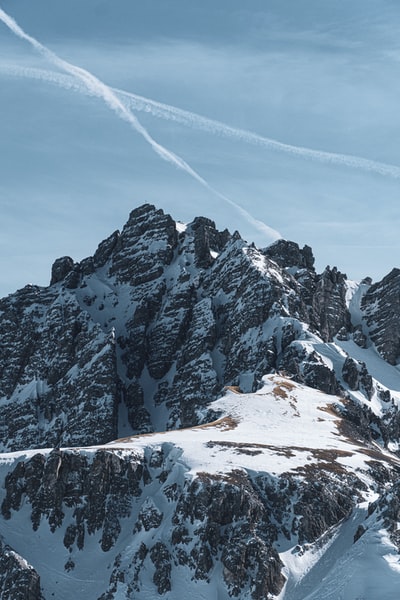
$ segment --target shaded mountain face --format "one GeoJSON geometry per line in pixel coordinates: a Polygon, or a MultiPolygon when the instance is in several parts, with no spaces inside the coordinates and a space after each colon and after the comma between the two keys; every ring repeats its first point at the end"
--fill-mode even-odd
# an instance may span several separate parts
{"type": "Polygon", "coordinates": [[[0,301],[0,437],[1,505],[0,594],[2,598],[75,598],[82,594],[92,599],[141,598],[167,594],[169,600],[186,596],[200,599],[211,592],[223,600],[232,596],[259,599],[278,597],[287,600],[330,596],[319,580],[335,571],[337,545],[355,562],[352,543],[384,529],[391,548],[397,548],[398,494],[397,490],[400,384],[398,365],[400,353],[400,271],[395,269],[379,283],[350,281],[334,267],[316,274],[312,249],[283,239],[262,250],[227,231],[219,232],[211,220],[200,217],[185,226],[149,204],[132,211],[124,228],[101,243],[93,256],[76,264],[69,256],[55,260],[49,287],[28,286],[0,301]],[[330,548],[332,568],[330,573],[316,570],[322,549],[330,548]],[[54,550],[54,563],[37,557],[50,545],[54,550]],[[315,573],[296,583],[295,573],[315,573]],[[93,575],[96,563],[102,565],[102,576],[93,575]],[[353,518],[353,529],[342,524],[353,518]]]}

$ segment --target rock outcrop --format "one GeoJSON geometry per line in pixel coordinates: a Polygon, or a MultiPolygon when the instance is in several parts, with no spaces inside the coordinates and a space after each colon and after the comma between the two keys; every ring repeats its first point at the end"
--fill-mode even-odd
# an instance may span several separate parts
{"type": "MultiPolygon", "coordinates": [[[[400,357],[400,271],[396,268],[380,282],[351,282],[335,266],[317,274],[311,249],[282,239],[262,251],[201,216],[185,227],[150,204],[133,210],[125,227],[102,242],[93,255],[78,263],[65,256],[54,261],[49,287],[28,286],[0,301],[0,445],[2,452],[15,451],[0,461],[4,539],[0,544],[0,597],[7,599],[41,600],[67,578],[95,585],[94,600],[174,595],[179,577],[198,587],[216,585],[224,600],[230,597],[269,600],[280,593],[285,583],[281,548],[289,548],[298,557],[314,544],[321,544],[353,514],[366,489],[381,497],[376,506],[393,543],[398,544],[399,493],[395,483],[400,425],[397,393],[369,371],[369,356],[391,370],[400,357]],[[271,403],[284,402],[281,415],[301,417],[292,392],[295,383],[313,388],[331,396],[313,422],[316,426],[334,420],[333,439],[357,440],[352,451],[286,446],[280,441],[272,447],[266,438],[258,443],[208,440],[205,446],[213,457],[230,450],[235,456],[255,457],[270,452],[275,466],[288,459],[286,471],[254,469],[252,461],[239,468],[203,471],[185,461],[183,445],[174,442],[157,443],[152,436],[138,439],[133,436],[163,432],[162,439],[186,427],[196,436],[205,426],[235,428],[241,417],[221,416],[219,398],[227,387],[244,399],[261,390],[267,377],[283,379],[265,399],[262,416],[272,414],[271,403]],[[42,539],[51,539],[58,548],[55,582],[41,584],[43,563],[31,561],[30,548],[20,542],[18,526],[43,548],[42,539]],[[93,553],[103,570],[99,581],[87,567],[86,551],[93,553]],[[359,456],[363,467],[347,468],[357,452],[359,456]],[[307,459],[302,464],[288,460],[297,452],[307,459]]],[[[351,538],[356,542],[368,535],[368,526],[358,522],[351,538]]]]}
{"type": "Polygon", "coordinates": [[[25,559],[14,551],[0,540],[0,597],[4,600],[44,600],[41,592],[40,583],[40,577],[33,567],[27,563],[25,559]]]}
{"type": "MultiPolygon", "coordinates": [[[[145,573],[151,572],[153,593],[163,595],[172,589],[172,571],[179,567],[186,578],[214,585],[218,579],[229,597],[264,600],[280,593],[285,581],[276,544],[282,537],[297,546],[313,542],[351,513],[364,483],[344,473],[340,481],[328,465],[315,466],[314,475],[304,479],[304,473],[276,476],[259,473],[252,476],[244,470],[235,470],[225,476],[205,473],[189,476],[176,448],[167,443],[146,453],[132,452],[120,455],[118,450],[104,449],[88,452],[54,450],[45,454],[39,452],[28,459],[19,461],[5,479],[5,497],[0,508],[3,518],[13,524],[24,504],[29,510],[32,536],[40,527],[41,537],[59,532],[68,556],[63,569],[72,576],[81,555],[95,537],[101,551],[112,563],[109,580],[99,600],[115,600],[123,582],[126,598],[140,597],[145,573]],[[121,537],[125,541],[121,550],[121,537]]],[[[42,600],[39,577],[29,565],[9,549],[4,547],[0,564],[0,583],[4,598],[42,600]],[[11,577],[15,596],[7,595],[7,582],[1,580],[1,569],[11,577]]]]}
{"type": "Polygon", "coordinates": [[[395,268],[383,280],[370,286],[363,298],[362,306],[365,316],[365,321],[369,331],[370,338],[383,358],[390,364],[395,365],[400,361],[400,269],[395,268]]]}
{"type": "Polygon", "coordinates": [[[395,270],[380,283],[370,287],[361,302],[365,329],[352,325],[347,299],[347,278],[334,267],[316,274],[311,248],[282,240],[261,251],[243,241],[240,236],[218,231],[210,219],[198,218],[179,232],[172,218],[149,204],[133,210],[121,233],[115,232],[99,246],[94,255],[77,264],[68,256],[54,261],[50,287],[28,286],[0,301],[0,386],[1,439],[3,449],[15,450],[34,447],[104,443],[128,432],[148,432],[158,429],[190,426],[207,417],[206,406],[229,384],[248,392],[257,389],[264,374],[282,369],[297,380],[332,394],[344,393],[345,388],[361,390],[370,401],[374,386],[365,367],[343,364],[342,374],[330,369],[315,347],[309,348],[301,342],[317,335],[322,342],[363,336],[362,347],[373,343],[386,361],[394,365],[399,354],[398,299],[399,271],[395,270]],[[163,422],[151,416],[162,407],[164,416],[163,422]]]}

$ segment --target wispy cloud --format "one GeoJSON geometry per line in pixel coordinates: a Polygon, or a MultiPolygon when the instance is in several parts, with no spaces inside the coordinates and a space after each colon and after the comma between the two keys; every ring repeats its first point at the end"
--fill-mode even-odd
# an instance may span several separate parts
{"type": "MultiPolygon", "coordinates": [[[[400,178],[400,167],[354,155],[330,152],[284,143],[247,130],[234,127],[220,121],[208,118],[197,113],[189,111],[123,90],[106,87],[110,90],[121,105],[126,109],[148,113],[155,117],[175,122],[189,127],[268,149],[274,151],[294,155],[304,159],[375,173],[394,178],[400,178]]],[[[98,96],[98,90],[92,86],[82,84],[81,78],[71,77],[52,71],[37,68],[5,65],[0,65],[0,71],[11,75],[32,78],[48,82],[67,89],[90,95],[98,96]]],[[[170,161],[177,159],[183,163],[179,166],[188,172],[202,183],[211,189],[207,183],[186,163],[169,151],[166,151],[171,154],[170,161]]],[[[140,126],[145,132],[145,139],[151,138],[151,145],[156,144],[155,150],[164,158],[170,159],[160,152],[160,145],[155,142],[144,129],[140,126]]],[[[230,199],[224,198],[228,203],[230,199]]]]}
{"type": "Polygon", "coordinates": [[[215,189],[182,158],[157,142],[142,125],[112,89],[88,71],[64,60],[22,29],[13,18],[0,8],[0,20],[17,36],[30,44],[37,51],[58,68],[69,74],[82,85],[85,90],[91,95],[102,99],[109,108],[120,118],[125,121],[138,132],[160,157],[186,173],[219,198],[233,207],[253,226],[274,241],[281,236],[278,232],[269,227],[263,222],[256,219],[242,207],[226,196],[215,189]]]}

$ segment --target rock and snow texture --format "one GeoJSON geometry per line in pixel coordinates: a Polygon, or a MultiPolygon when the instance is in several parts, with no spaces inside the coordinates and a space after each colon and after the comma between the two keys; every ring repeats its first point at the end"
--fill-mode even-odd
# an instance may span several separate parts
{"type": "Polygon", "coordinates": [[[400,581],[399,542],[400,497],[397,483],[400,385],[399,271],[395,269],[379,283],[351,281],[334,267],[316,274],[311,248],[283,240],[260,250],[228,231],[218,232],[211,220],[199,217],[185,227],[151,205],[133,210],[125,227],[101,243],[94,255],[77,264],[67,256],[54,261],[49,288],[28,286],[0,301],[0,361],[1,525],[0,598],[87,598],[95,600],[175,598],[321,599],[391,599],[400,581]]]}
{"type": "MultiPolygon", "coordinates": [[[[260,599],[278,597],[288,599],[328,597],[323,590],[333,589],[343,568],[343,557],[348,556],[347,578],[356,564],[359,578],[351,585],[356,595],[369,583],[368,571],[376,560],[380,569],[382,598],[387,598],[400,578],[396,540],[399,505],[394,481],[400,462],[394,455],[361,439],[342,417],[343,401],[276,375],[268,375],[256,393],[242,394],[230,390],[210,408],[222,415],[216,422],[181,430],[128,437],[103,446],[2,454],[0,469],[4,485],[1,498],[2,534],[11,548],[33,566],[40,578],[43,597],[110,599],[163,597],[175,600],[183,597],[223,599],[234,597],[260,599]]],[[[363,595],[368,600],[376,599],[375,593],[363,595]]],[[[341,598],[351,599],[345,588],[341,598]]]]}
{"type": "Polygon", "coordinates": [[[76,265],[69,256],[54,262],[49,288],[28,286],[0,301],[0,386],[1,440],[3,451],[34,447],[104,443],[125,434],[189,426],[199,422],[209,401],[216,399],[226,385],[237,385],[244,391],[256,391],[264,374],[280,370],[313,387],[329,393],[356,392],[369,404],[373,397],[393,410],[384,411],[390,418],[380,436],[397,437],[397,400],[385,387],[376,385],[363,360],[348,358],[342,347],[350,343],[365,349],[365,357],[381,357],[397,371],[400,333],[397,326],[399,279],[396,269],[379,284],[352,286],[336,268],[327,268],[320,276],[314,271],[311,248],[282,240],[261,251],[227,231],[218,232],[210,219],[198,218],[185,228],[148,204],[133,211],[125,227],[101,243],[94,255],[76,265]],[[349,301],[349,288],[359,305],[349,301]]]}

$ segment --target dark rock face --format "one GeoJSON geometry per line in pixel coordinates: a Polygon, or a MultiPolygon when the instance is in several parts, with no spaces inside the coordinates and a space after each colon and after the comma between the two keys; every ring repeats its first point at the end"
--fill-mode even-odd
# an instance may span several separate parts
{"type": "Polygon", "coordinates": [[[305,321],[319,334],[324,341],[331,341],[340,332],[346,332],[350,330],[350,315],[346,303],[346,276],[338,271],[336,267],[330,268],[329,265],[321,275],[316,274],[314,267],[314,258],[311,248],[307,245],[301,250],[296,243],[284,240],[279,240],[263,251],[265,255],[271,258],[283,269],[292,275],[299,284],[297,292],[307,307],[308,317],[305,321]]]}
{"type": "Polygon", "coordinates": [[[366,365],[357,361],[350,357],[347,357],[343,365],[342,372],[343,379],[348,385],[351,390],[362,390],[368,399],[371,399],[373,391],[373,381],[367,370],[366,365]]]}
{"type": "Polygon", "coordinates": [[[75,264],[69,256],[54,261],[51,287],[27,286],[0,302],[0,430],[3,449],[10,449],[104,443],[128,433],[189,426],[208,418],[207,405],[218,396],[226,385],[239,386],[243,392],[257,390],[264,374],[281,369],[300,382],[334,395],[346,389],[362,392],[369,401],[375,389],[366,368],[346,361],[341,372],[334,372],[316,350],[310,350],[303,342],[310,338],[310,332],[324,342],[352,339],[364,348],[373,342],[384,358],[394,365],[399,354],[399,273],[398,269],[367,291],[362,300],[363,325],[352,325],[346,302],[346,276],[330,266],[319,276],[315,271],[311,248],[282,240],[261,251],[243,241],[238,234],[217,231],[212,220],[200,217],[185,228],[176,226],[172,218],[149,204],[133,210],[121,233],[115,232],[100,244],[94,256],[75,264]],[[163,407],[163,422],[150,416],[163,407]]]}
{"type": "Polygon", "coordinates": [[[298,533],[299,543],[311,542],[316,540],[332,526],[336,524],[342,519],[349,517],[354,507],[354,499],[352,496],[357,489],[358,482],[353,480],[350,490],[338,484],[324,474],[320,475],[318,481],[310,481],[300,486],[301,493],[299,499],[294,508],[295,514],[303,517],[298,521],[296,517],[292,527],[298,533]]]}
{"type": "Polygon", "coordinates": [[[50,286],[63,280],[72,270],[74,266],[74,263],[71,257],[63,257],[56,260],[53,265],[52,269],[51,279],[50,286]]]}
{"type": "MultiPolygon", "coordinates": [[[[108,554],[113,565],[108,585],[101,596],[101,600],[112,600],[118,596],[118,584],[124,581],[126,597],[140,597],[143,573],[151,573],[155,593],[162,595],[173,589],[172,571],[178,566],[189,571],[193,579],[211,584],[218,580],[230,596],[240,598],[245,595],[256,600],[263,600],[279,593],[285,581],[275,544],[282,535],[295,546],[313,542],[351,513],[364,484],[355,477],[342,473],[339,478],[328,461],[312,466],[309,473],[290,473],[276,477],[258,472],[253,477],[240,469],[225,476],[202,473],[187,477],[176,450],[171,444],[164,444],[148,453],[119,455],[118,451],[102,450],[83,453],[56,450],[46,455],[38,453],[31,458],[17,463],[5,481],[6,494],[1,509],[3,517],[11,522],[17,517],[22,503],[30,508],[32,532],[41,525],[41,533],[64,531],[64,545],[71,557],[64,567],[67,572],[75,569],[73,557],[85,550],[89,538],[96,535],[102,552],[108,554]],[[123,554],[115,552],[121,535],[125,541],[123,554]],[[167,507],[164,513],[160,510],[161,505],[167,507]]],[[[28,565],[26,571],[18,575],[27,587],[24,595],[13,597],[41,600],[39,578],[28,565]]],[[[0,585],[2,567],[8,574],[14,571],[14,553],[4,549],[0,565],[0,585]]]]}
{"type": "MultiPolygon", "coordinates": [[[[140,590],[140,572],[152,562],[154,589],[160,594],[166,593],[172,586],[171,576],[172,566],[179,564],[192,571],[195,579],[211,581],[214,567],[221,561],[225,585],[230,594],[236,597],[251,589],[251,597],[260,600],[280,591],[284,581],[281,571],[282,565],[273,544],[276,538],[276,527],[271,524],[271,508],[264,505],[265,500],[260,492],[256,490],[245,472],[236,472],[227,478],[205,474],[192,478],[185,478],[184,471],[176,478],[176,456],[171,460],[171,446],[165,445],[148,456],[130,455],[120,458],[116,452],[100,450],[90,455],[55,450],[47,455],[38,453],[26,461],[19,462],[7,477],[5,484],[6,494],[1,509],[4,519],[12,520],[25,502],[30,507],[32,530],[37,530],[40,523],[46,522],[52,533],[65,528],[64,543],[67,550],[84,550],[87,537],[97,533],[102,551],[113,555],[113,549],[121,533],[133,522],[132,537],[123,557],[116,556],[108,590],[101,598],[114,598],[117,581],[126,580],[133,595],[140,590]],[[163,515],[149,494],[151,488],[155,498],[161,495],[168,500],[168,515],[163,515]]],[[[32,590],[39,589],[33,571],[29,570],[32,590]]],[[[36,595],[19,596],[35,600],[42,598],[38,591],[36,595]]],[[[71,559],[65,569],[70,570],[75,567],[71,559]]]]}
{"type": "Polygon", "coordinates": [[[284,584],[284,578],[281,573],[282,564],[276,551],[273,547],[276,532],[271,523],[271,514],[264,505],[263,499],[255,489],[245,472],[235,472],[227,479],[215,477],[205,474],[200,476],[189,485],[179,499],[173,521],[174,527],[173,538],[181,563],[195,566],[197,578],[209,581],[212,570],[220,554],[223,567],[223,577],[230,594],[234,596],[239,596],[248,589],[252,590],[251,597],[255,599],[267,598],[271,594],[278,594],[284,584]],[[191,538],[189,531],[193,530],[193,522],[202,522],[195,532],[196,544],[189,553],[186,549],[191,538]]]}
{"type": "Polygon", "coordinates": [[[312,352],[305,360],[302,366],[303,370],[303,381],[311,387],[319,389],[328,394],[340,394],[340,389],[336,377],[335,372],[322,361],[316,352],[312,352]]]}
{"type": "Polygon", "coordinates": [[[111,256],[117,244],[120,237],[119,231],[114,231],[107,239],[100,243],[93,257],[93,268],[96,269],[103,267],[111,256]]]}
{"type": "Polygon", "coordinates": [[[14,511],[18,511],[23,500],[27,500],[31,507],[32,530],[37,530],[42,519],[46,518],[51,532],[62,526],[67,508],[74,508],[73,519],[67,528],[64,538],[64,545],[69,549],[76,545],[78,549],[84,548],[85,536],[101,530],[101,549],[106,552],[113,546],[121,531],[120,519],[130,515],[131,499],[140,495],[146,475],[144,466],[140,458],[134,463],[132,455],[126,460],[121,460],[113,452],[99,451],[89,460],[79,453],[71,453],[54,450],[47,457],[38,453],[26,462],[20,462],[5,480],[6,494],[1,507],[2,514],[6,519],[10,519],[14,511]]]}
{"type": "MultiPolygon", "coordinates": [[[[134,287],[150,282],[160,277],[165,267],[171,262],[177,241],[177,234],[175,223],[169,215],[165,215],[162,210],[156,210],[153,206],[145,205],[131,212],[128,220],[110,253],[111,265],[108,275],[115,275],[119,283],[128,283],[134,287]]],[[[101,251],[99,247],[97,254],[101,251]]]]}
{"type": "Polygon", "coordinates": [[[391,485],[387,485],[391,478],[386,474],[387,491],[381,497],[378,501],[370,506],[370,513],[378,509],[380,518],[382,519],[384,527],[386,528],[389,533],[391,540],[400,552],[400,535],[398,527],[398,522],[400,519],[400,488],[398,480],[391,485]]]}
{"type": "Polygon", "coordinates": [[[365,321],[369,329],[369,334],[378,351],[384,359],[390,364],[395,365],[400,359],[400,269],[394,269],[381,281],[371,286],[363,298],[362,305],[365,321]]]}
{"type": "Polygon", "coordinates": [[[367,348],[367,339],[366,335],[362,332],[361,326],[357,326],[359,327],[356,327],[352,335],[353,340],[356,344],[362,348],[367,348]]]}
{"type": "Polygon", "coordinates": [[[154,571],[153,581],[157,588],[157,592],[161,595],[171,590],[171,555],[166,545],[162,542],[158,542],[150,549],[150,558],[155,567],[155,573],[154,571]]]}
{"type": "Polygon", "coordinates": [[[321,336],[324,341],[332,341],[334,336],[343,328],[346,330],[350,330],[350,315],[346,305],[345,295],[346,291],[345,285],[346,275],[342,274],[334,266],[332,269],[328,266],[322,274],[317,277],[314,299],[314,308],[315,312],[318,316],[318,329],[321,336]]]}
{"type": "Polygon", "coordinates": [[[116,435],[117,397],[117,380],[114,344],[113,339],[102,331],[101,327],[90,320],[89,315],[81,310],[75,297],[66,292],[50,288],[45,290],[29,286],[1,302],[1,314],[3,350],[0,356],[0,394],[3,398],[1,438],[5,447],[11,450],[30,447],[54,446],[61,442],[73,445],[80,444],[85,438],[87,443],[105,442],[116,435]]]}
{"type": "Polygon", "coordinates": [[[43,600],[40,587],[40,578],[37,572],[20,556],[0,540],[0,597],[4,600],[43,600]]]}
{"type": "Polygon", "coordinates": [[[190,227],[190,228],[193,233],[195,256],[195,262],[198,267],[203,268],[207,268],[212,264],[213,260],[211,252],[221,252],[231,237],[230,233],[226,230],[222,232],[217,231],[214,222],[203,217],[197,217],[194,220],[190,227]]]}
{"type": "Polygon", "coordinates": [[[263,250],[263,253],[269,257],[282,267],[287,268],[296,267],[300,269],[304,268],[309,270],[313,270],[315,261],[312,250],[309,246],[305,245],[301,251],[297,243],[289,241],[283,239],[279,239],[267,248],[263,250]]]}
{"type": "Polygon", "coordinates": [[[342,374],[344,379],[349,386],[351,390],[357,390],[359,385],[359,372],[356,361],[350,357],[347,357],[343,366],[342,370],[342,374]]]}

